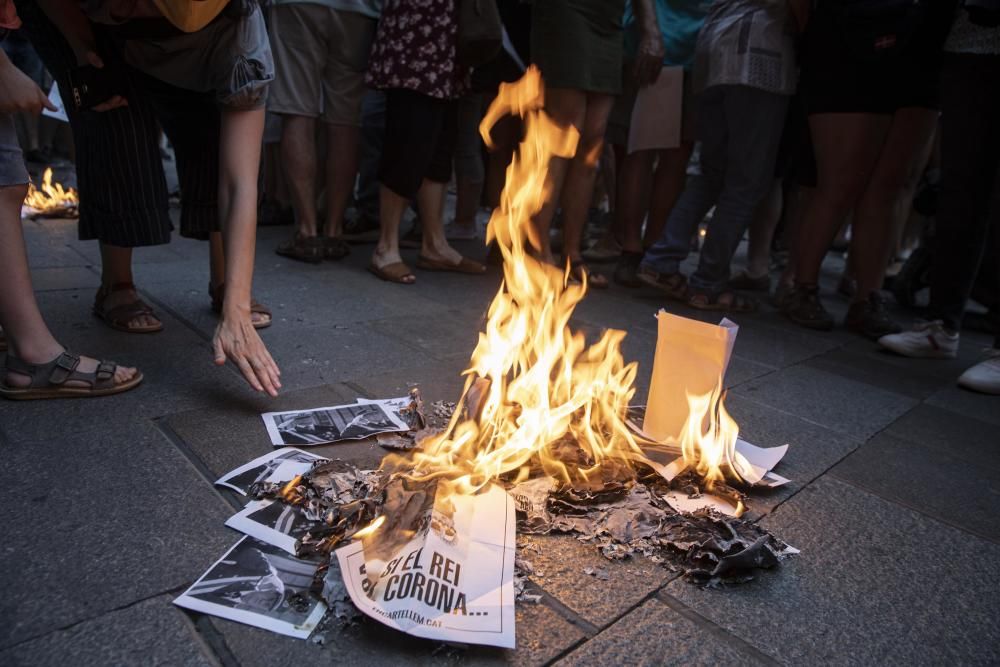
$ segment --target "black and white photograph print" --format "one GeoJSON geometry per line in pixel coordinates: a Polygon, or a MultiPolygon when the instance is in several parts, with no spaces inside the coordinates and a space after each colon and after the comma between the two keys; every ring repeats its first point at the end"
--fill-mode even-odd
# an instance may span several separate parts
{"type": "Polygon", "coordinates": [[[231,471],[216,481],[216,485],[224,486],[246,496],[253,485],[258,482],[277,482],[288,481],[306,472],[317,462],[326,461],[326,458],[304,451],[292,448],[274,450],[231,471]]]}
{"type": "Polygon", "coordinates": [[[262,416],[273,446],[301,445],[317,445],[346,440],[360,439],[381,433],[407,431],[410,427],[395,414],[378,403],[357,404],[288,412],[264,413],[262,416]]]}
{"type": "Polygon", "coordinates": [[[317,566],[315,562],[298,559],[273,546],[246,536],[233,547],[184,593],[173,602],[178,606],[266,629],[282,634],[303,639],[308,638],[325,613],[325,605],[310,594],[309,590],[317,566]]]}
{"type": "Polygon", "coordinates": [[[247,535],[275,546],[293,555],[296,553],[297,543],[309,532],[323,524],[307,519],[297,507],[281,502],[263,500],[261,501],[251,501],[244,509],[227,520],[226,525],[247,535]]]}

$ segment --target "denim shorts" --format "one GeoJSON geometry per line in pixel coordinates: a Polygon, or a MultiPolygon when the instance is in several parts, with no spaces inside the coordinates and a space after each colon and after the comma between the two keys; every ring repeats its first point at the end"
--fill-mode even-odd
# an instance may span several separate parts
{"type": "Polygon", "coordinates": [[[0,187],[7,187],[27,184],[29,180],[22,153],[16,134],[13,117],[10,113],[0,113],[0,187]]]}

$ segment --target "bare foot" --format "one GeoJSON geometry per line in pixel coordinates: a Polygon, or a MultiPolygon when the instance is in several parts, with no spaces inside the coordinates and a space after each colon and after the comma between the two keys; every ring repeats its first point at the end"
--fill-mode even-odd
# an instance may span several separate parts
{"type": "MultiPolygon", "coordinates": [[[[389,250],[376,247],[371,260],[373,266],[380,270],[388,266],[398,263],[403,263],[400,255],[397,249],[389,250]]],[[[408,274],[399,278],[398,282],[405,284],[413,284],[417,278],[412,274],[408,274]]]]}
{"type": "Polygon", "coordinates": [[[425,240],[422,247],[421,253],[423,257],[435,261],[443,262],[449,264],[457,264],[462,261],[463,256],[445,241],[435,244],[425,240]]]}

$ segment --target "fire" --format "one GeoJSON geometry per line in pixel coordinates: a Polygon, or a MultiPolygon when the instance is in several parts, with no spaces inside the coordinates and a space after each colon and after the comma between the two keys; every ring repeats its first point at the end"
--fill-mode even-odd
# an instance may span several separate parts
{"type": "MultiPolygon", "coordinates": [[[[548,173],[550,159],[572,157],[579,139],[576,129],[559,125],[543,112],[544,90],[539,71],[532,66],[520,81],[502,87],[479,128],[488,145],[490,128],[502,116],[515,113],[524,119],[525,137],[508,171],[500,207],[494,212],[487,230],[487,242],[495,240],[503,259],[504,280],[488,311],[488,318],[467,370],[464,395],[445,431],[422,441],[422,449],[404,461],[415,478],[441,478],[456,493],[472,493],[504,474],[524,478],[539,468],[548,476],[567,483],[586,481],[609,464],[627,468],[646,457],[625,421],[637,368],[635,363],[626,364],[619,349],[626,332],[611,329],[589,347],[582,333],[571,331],[567,322],[586,292],[586,284],[569,284],[568,273],[533,256],[540,246],[531,221],[552,194],[548,173]]],[[[718,405],[718,393],[695,399],[701,415],[718,416],[707,433],[700,431],[682,451],[696,457],[689,463],[714,475],[721,475],[728,449],[716,453],[716,438],[728,434],[732,421],[718,405]]],[[[703,423],[701,417],[691,420],[693,429],[703,423]]]]}
{"type": "Polygon", "coordinates": [[[79,204],[78,192],[73,188],[64,189],[61,184],[52,182],[53,171],[51,167],[47,167],[44,172],[40,189],[36,189],[34,184],[30,184],[23,205],[36,214],[57,213],[63,214],[75,212],[79,204]]]}
{"type": "Polygon", "coordinates": [[[688,395],[689,412],[679,444],[684,462],[706,481],[709,490],[715,482],[724,482],[727,473],[731,476],[738,478],[735,446],[739,431],[738,426],[725,409],[722,398],[721,377],[719,382],[711,393],[702,395],[688,395]]]}
{"type": "Polygon", "coordinates": [[[386,519],[385,515],[381,515],[365,527],[360,529],[352,535],[352,539],[360,539],[369,536],[378,530],[385,521],[386,519]]]}

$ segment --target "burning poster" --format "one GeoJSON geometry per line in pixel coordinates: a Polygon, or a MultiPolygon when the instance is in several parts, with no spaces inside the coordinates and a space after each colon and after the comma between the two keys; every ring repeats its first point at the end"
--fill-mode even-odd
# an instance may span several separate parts
{"type": "Polygon", "coordinates": [[[387,410],[381,403],[373,402],[296,411],[263,413],[262,417],[273,445],[278,447],[290,445],[319,445],[343,440],[360,439],[381,433],[407,431],[410,427],[392,410],[387,410]]]}
{"type": "Polygon", "coordinates": [[[270,452],[247,463],[231,471],[216,481],[216,485],[228,487],[246,497],[252,485],[259,482],[272,482],[287,481],[309,470],[315,462],[328,460],[323,457],[294,448],[288,448],[270,452]]]}
{"type": "Polygon", "coordinates": [[[515,507],[505,490],[493,484],[476,494],[445,494],[432,485],[414,489],[402,482],[394,489],[389,486],[382,520],[376,522],[368,535],[335,552],[350,598],[361,611],[380,622],[414,636],[440,640],[515,648],[514,601],[515,507]]]}
{"type": "Polygon", "coordinates": [[[179,606],[269,630],[281,634],[304,639],[310,635],[325,613],[327,607],[308,592],[317,568],[317,563],[295,558],[272,546],[246,536],[236,544],[186,591],[173,602],[179,606]]]}

